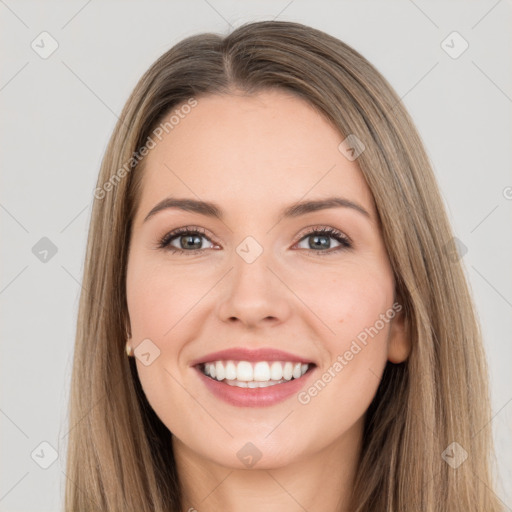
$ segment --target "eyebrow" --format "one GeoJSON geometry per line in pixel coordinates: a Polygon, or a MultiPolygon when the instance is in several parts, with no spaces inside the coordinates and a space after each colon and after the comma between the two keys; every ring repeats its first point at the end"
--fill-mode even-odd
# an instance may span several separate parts
{"type": "MultiPolygon", "coordinates": [[[[330,197],[323,199],[313,200],[298,202],[284,208],[280,213],[279,218],[295,218],[313,212],[338,207],[343,207],[352,209],[360,213],[371,220],[371,215],[360,205],[350,200],[340,197],[330,197]]],[[[216,203],[191,199],[167,197],[154,206],[151,211],[147,214],[143,222],[145,222],[159,212],[168,209],[178,209],[199,214],[210,217],[216,217],[221,220],[225,217],[222,210],[216,203]]]]}

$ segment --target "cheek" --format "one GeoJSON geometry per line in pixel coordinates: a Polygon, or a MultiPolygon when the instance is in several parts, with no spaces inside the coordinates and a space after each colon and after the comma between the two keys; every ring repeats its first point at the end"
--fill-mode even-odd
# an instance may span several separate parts
{"type": "Polygon", "coordinates": [[[335,272],[329,272],[329,277],[317,275],[316,286],[310,286],[308,290],[303,290],[304,295],[311,298],[311,306],[329,329],[323,329],[324,335],[321,341],[327,354],[327,360],[322,362],[325,378],[329,388],[338,390],[336,396],[343,396],[358,409],[358,403],[368,403],[375,391],[387,360],[388,342],[390,323],[395,313],[393,309],[393,278],[386,268],[376,268],[346,265],[335,272]]]}
{"type": "MultiPolygon", "coordinates": [[[[165,264],[154,264],[146,263],[134,257],[128,268],[127,279],[127,301],[133,338],[135,346],[141,339],[150,338],[160,345],[164,338],[168,338],[173,330],[177,329],[180,321],[198,302],[207,290],[205,280],[195,274],[192,279],[189,273],[165,264]]],[[[172,336],[176,336],[174,331],[172,336]]]]}
{"type": "Polygon", "coordinates": [[[185,316],[204,293],[201,287],[201,281],[189,278],[186,273],[164,264],[152,262],[149,257],[134,253],[129,261],[126,284],[127,288],[127,301],[134,349],[144,340],[149,339],[159,348],[158,356],[147,366],[139,358],[135,359],[138,375],[146,397],[152,408],[164,424],[172,431],[181,424],[191,422],[193,418],[187,418],[187,412],[190,408],[190,396],[180,384],[184,380],[178,365],[180,353],[190,334],[185,331],[187,323],[185,316]],[[181,415],[172,414],[176,410],[182,411],[181,415]]]}
{"type": "Polygon", "coordinates": [[[316,380],[298,396],[298,400],[304,407],[306,411],[328,411],[332,421],[326,427],[325,436],[336,436],[339,432],[347,429],[363,416],[376,393],[387,359],[387,341],[390,329],[390,322],[394,316],[393,303],[393,281],[390,273],[383,269],[373,272],[366,268],[357,268],[343,269],[329,280],[323,279],[322,293],[312,287],[311,293],[316,299],[322,320],[336,333],[324,335],[323,343],[328,352],[328,360],[319,371],[316,380]]]}
{"type": "Polygon", "coordinates": [[[367,329],[371,329],[377,323],[377,331],[387,331],[388,325],[383,325],[381,319],[393,304],[393,289],[394,285],[392,275],[384,265],[366,265],[349,263],[308,273],[308,280],[303,280],[301,284],[295,282],[298,294],[306,299],[308,305],[327,328],[325,339],[329,341],[330,352],[345,348],[350,339],[355,338],[362,332],[362,339],[367,329]]]}
{"type": "MultiPolygon", "coordinates": [[[[337,302],[338,320],[337,328],[339,333],[340,349],[349,351],[354,341],[364,347],[368,357],[379,354],[384,358],[387,351],[387,340],[390,319],[389,311],[392,304],[393,293],[391,289],[374,280],[355,282],[352,287],[347,285],[339,295],[337,302]]],[[[354,348],[355,353],[358,348],[354,348]]]]}

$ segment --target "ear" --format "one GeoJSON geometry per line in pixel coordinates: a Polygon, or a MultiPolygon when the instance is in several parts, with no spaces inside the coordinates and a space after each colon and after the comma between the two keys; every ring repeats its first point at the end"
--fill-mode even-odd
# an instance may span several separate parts
{"type": "Polygon", "coordinates": [[[408,330],[407,319],[404,312],[403,307],[394,316],[390,323],[390,330],[388,338],[388,360],[392,363],[396,364],[404,362],[409,356],[411,349],[411,345],[410,336],[408,330]]]}

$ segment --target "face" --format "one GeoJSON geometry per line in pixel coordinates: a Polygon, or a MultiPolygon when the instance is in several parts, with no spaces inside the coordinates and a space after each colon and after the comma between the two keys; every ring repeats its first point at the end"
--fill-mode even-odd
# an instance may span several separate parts
{"type": "Polygon", "coordinates": [[[302,100],[284,92],[268,91],[251,96],[237,95],[199,97],[197,105],[159,141],[146,157],[139,207],[133,223],[127,273],[127,296],[131,330],[130,341],[135,351],[138,374],[149,403],[174,436],[174,444],[198,458],[233,468],[245,468],[255,456],[259,467],[273,468],[297,462],[358,439],[366,410],[374,396],[387,361],[397,363],[406,359],[409,349],[400,308],[394,301],[394,279],[379,227],[372,195],[357,165],[337,149],[344,137],[322,116],[302,100]],[[214,203],[208,207],[171,204],[170,199],[214,203]],[[337,198],[326,205],[317,202],[337,198]],[[290,208],[311,201],[309,206],[290,208]]]}

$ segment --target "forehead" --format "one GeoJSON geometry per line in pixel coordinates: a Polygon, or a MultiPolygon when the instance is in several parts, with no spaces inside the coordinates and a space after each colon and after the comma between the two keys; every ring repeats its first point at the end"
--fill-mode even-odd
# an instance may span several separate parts
{"type": "Polygon", "coordinates": [[[169,195],[208,200],[233,208],[272,208],[275,202],[276,208],[303,199],[316,199],[329,196],[340,195],[359,202],[373,215],[374,209],[371,193],[356,162],[348,160],[337,148],[344,138],[329,121],[305,101],[284,91],[272,90],[249,96],[240,94],[199,97],[196,105],[173,126],[147,155],[144,163],[139,217],[157,202],[169,195]]]}

